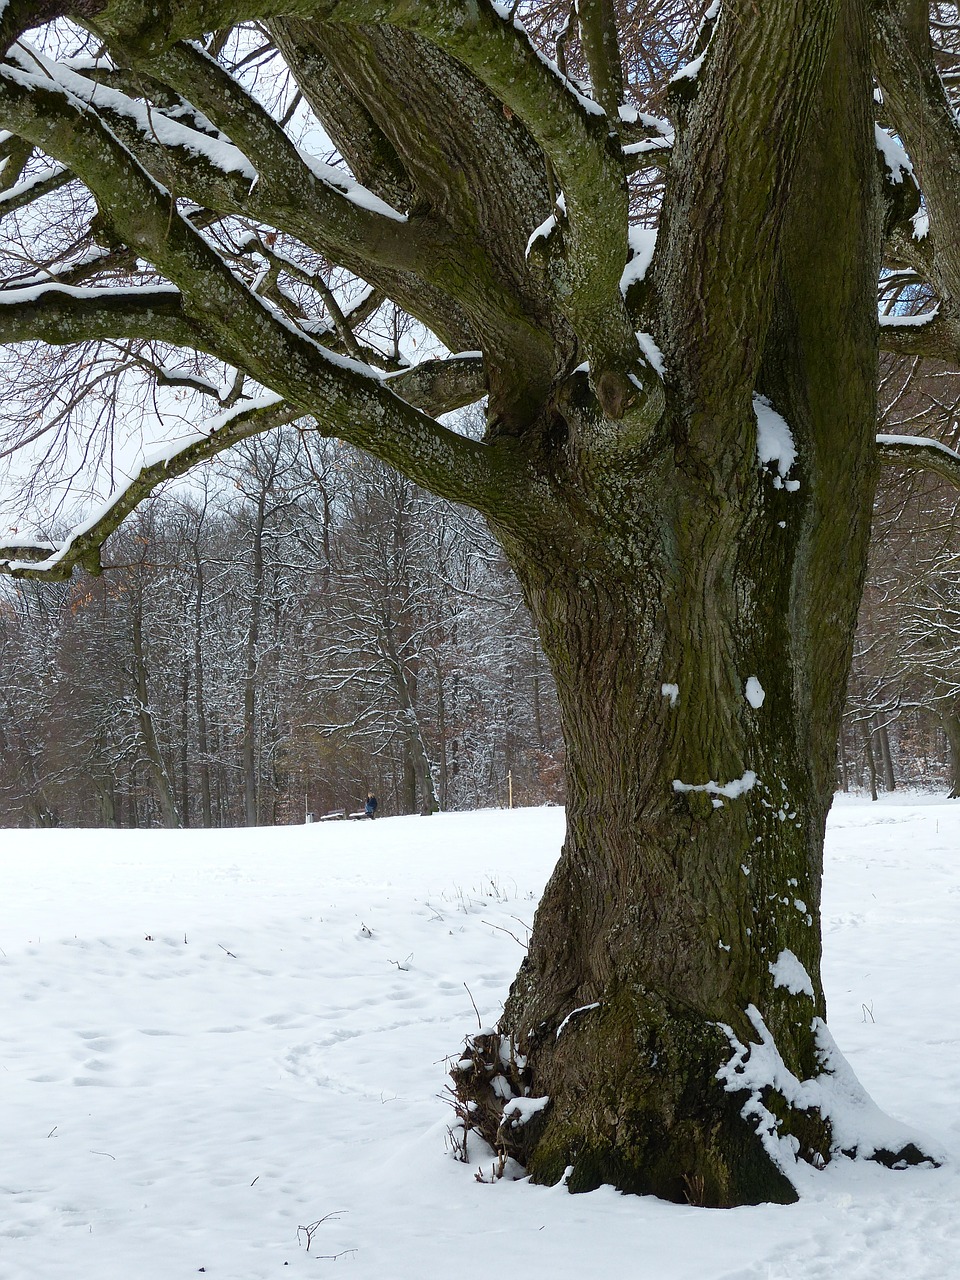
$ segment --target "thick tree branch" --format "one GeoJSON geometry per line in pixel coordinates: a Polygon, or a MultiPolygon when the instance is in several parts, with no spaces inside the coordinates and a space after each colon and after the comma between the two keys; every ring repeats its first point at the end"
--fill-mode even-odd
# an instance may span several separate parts
{"type": "Polygon", "coordinates": [[[55,346],[106,339],[155,339],[175,345],[210,350],[211,344],[205,344],[202,330],[185,314],[181,292],[168,286],[137,288],[86,289],[50,284],[33,288],[0,290],[0,343],[12,343],[41,340],[55,346]]]}
{"type": "Polygon", "coordinates": [[[373,118],[369,109],[330,61],[330,27],[291,18],[271,21],[269,27],[301,93],[360,182],[396,208],[408,211],[414,200],[414,187],[394,147],[373,118]]]}
{"type": "Polygon", "coordinates": [[[201,344],[298,407],[298,413],[317,415],[326,434],[337,435],[373,453],[439,493],[490,512],[504,504],[526,521],[532,514],[529,491],[521,502],[518,495],[530,479],[509,469],[496,450],[457,436],[386,389],[375,370],[334,355],[275,314],[234,275],[215,251],[180,214],[168,193],[137,165],[112,132],[46,82],[3,67],[0,71],[0,117],[71,168],[109,209],[118,234],[180,288],[184,312],[203,333],[201,344]]]}
{"type": "Polygon", "coordinates": [[[266,111],[231,77],[197,48],[177,47],[164,56],[164,67],[178,72],[181,83],[198,91],[194,102],[215,119],[225,116],[234,144],[214,138],[108,87],[47,59],[37,51],[17,47],[17,61],[27,75],[36,73],[78,100],[90,104],[152,173],[159,175],[168,190],[222,214],[243,214],[291,231],[305,243],[362,267],[377,263],[393,266],[428,257],[431,246],[423,245],[405,219],[341,172],[299,153],[266,111]]]}
{"type": "Polygon", "coordinates": [[[588,65],[596,99],[606,113],[611,130],[620,133],[619,109],[624,97],[624,79],[621,61],[615,9],[612,0],[579,0],[577,7],[582,44],[588,65]]]}
{"type": "MultiPolygon", "coordinates": [[[[488,4],[451,6],[424,0],[420,3],[383,5],[372,0],[290,0],[283,12],[338,23],[384,23],[418,33],[464,64],[499,97],[508,112],[519,115],[550,161],[564,196],[566,220],[564,231],[563,280],[556,296],[582,343],[590,363],[595,389],[608,417],[619,417],[638,401],[638,386],[651,398],[645,415],[655,420],[662,406],[660,383],[638,349],[618,287],[627,255],[627,194],[623,159],[610,136],[610,124],[601,107],[581,97],[563,76],[536,51],[523,30],[488,4]]],[[[226,5],[200,4],[190,13],[178,3],[162,5],[149,15],[138,5],[127,6],[115,0],[97,17],[97,25],[130,50],[152,58],[169,49],[177,37],[199,35],[195,25],[226,16],[226,5]]],[[[269,18],[275,11],[269,3],[258,6],[257,18],[269,18]]],[[[237,11],[230,17],[255,16],[237,11]]]]}
{"type": "Polygon", "coordinates": [[[376,283],[450,345],[482,345],[530,368],[546,363],[544,341],[531,324],[531,307],[491,262],[485,245],[469,225],[451,230],[429,216],[407,220],[339,170],[313,160],[291,144],[271,115],[232,77],[194,46],[176,45],[158,58],[143,62],[145,83],[171,86],[229,132],[234,144],[200,133],[111,89],[43,60],[44,69],[67,89],[91,103],[138,158],[170,191],[224,214],[237,213],[278,227],[357,274],[376,283]],[[466,330],[459,318],[450,326],[451,299],[474,321],[466,330]],[[246,157],[256,155],[256,169],[246,157]],[[497,287],[488,287],[493,274],[497,287]]]}
{"type": "MultiPolygon", "coordinates": [[[[558,70],[537,52],[523,30],[489,5],[477,5],[466,20],[450,21],[446,5],[422,2],[415,6],[396,5],[376,18],[418,32],[465,64],[500,98],[508,110],[519,115],[548,158],[563,195],[563,282],[558,294],[567,317],[580,338],[590,362],[593,385],[607,416],[621,418],[636,395],[626,380],[631,372],[651,398],[646,415],[654,422],[662,406],[659,381],[639,353],[619,287],[627,252],[628,202],[624,168],[610,123],[601,107],[580,97],[558,70]]],[[[331,21],[370,21],[377,6],[360,0],[343,0],[330,6],[331,21]]]]}
{"type": "Polygon", "coordinates": [[[949,314],[932,311],[914,316],[891,315],[881,317],[879,343],[881,350],[903,356],[919,356],[952,364],[960,363],[960,323],[949,314]]]}
{"type": "MultiPolygon", "coordinates": [[[[0,547],[0,575],[61,580],[69,577],[78,564],[96,574],[101,568],[100,552],[105,542],[131,512],[162,485],[252,436],[274,430],[303,416],[300,409],[270,394],[255,402],[244,404],[202,424],[193,436],[158,447],[156,460],[146,461],[128,483],[117,490],[96,515],[90,518],[61,545],[29,543],[0,547]]],[[[477,356],[465,355],[446,361],[432,361],[395,377],[390,383],[399,393],[429,410],[443,413],[472,402],[482,391],[482,366],[477,356]]],[[[195,380],[171,378],[159,370],[157,379],[167,384],[198,386],[195,380]]],[[[368,443],[361,428],[355,434],[355,444],[368,443]]],[[[475,453],[486,448],[468,441],[475,453]]],[[[322,419],[315,424],[326,434],[322,419]]],[[[348,440],[352,433],[337,433],[348,440]]]]}
{"type": "Polygon", "coordinates": [[[734,448],[726,431],[716,429],[722,417],[711,408],[723,397],[741,397],[747,410],[757,377],[771,318],[783,213],[797,169],[798,159],[841,7],[838,0],[777,0],[765,5],[721,6],[697,71],[676,84],[684,103],[652,270],[664,301],[664,345],[668,369],[673,369],[691,402],[684,407],[698,427],[691,437],[691,464],[698,457],[704,479],[726,473],[732,460],[750,446],[746,411],[743,440],[734,448]]]}
{"type": "Polygon", "coordinates": [[[463,353],[440,360],[429,360],[400,373],[388,376],[386,381],[391,390],[427,413],[438,416],[475,403],[486,394],[486,380],[482,358],[479,353],[463,353]]]}
{"type": "Polygon", "coordinates": [[[931,472],[936,474],[960,490],[960,454],[936,441],[910,436],[878,435],[877,440],[878,457],[882,463],[894,465],[902,469],[931,472]]]}
{"type": "Polygon", "coordinates": [[[883,91],[884,107],[908,152],[925,198],[929,228],[922,249],[928,262],[931,281],[946,310],[960,314],[960,238],[956,235],[960,220],[960,124],[946,94],[937,69],[929,28],[929,5],[926,0],[881,0],[873,6],[875,29],[874,51],[877,73],[883,91]]]}

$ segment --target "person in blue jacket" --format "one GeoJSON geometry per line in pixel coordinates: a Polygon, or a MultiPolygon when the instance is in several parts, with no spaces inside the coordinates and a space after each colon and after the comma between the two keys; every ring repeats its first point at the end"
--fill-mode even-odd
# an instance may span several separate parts
{"type": "Polygon", "coordinates": [[[376,811],[378,807],[378,802],[375,795],[372,791],[368,793],[365,803],[365,816],[370,819],[374,819],[376,815],[376,811]]]}

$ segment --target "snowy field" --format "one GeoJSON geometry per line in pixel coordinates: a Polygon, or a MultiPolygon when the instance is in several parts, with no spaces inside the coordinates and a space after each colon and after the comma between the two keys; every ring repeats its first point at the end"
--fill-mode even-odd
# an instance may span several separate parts
{"type": "Polygon", "coordinates": [[[900,1172],[840,1160],[815,1180],[795,1206],[712,1211],[619,1195],[606,1187],[583,1197],[522,1183],[484,1185],[445,1152],[444,1060],[477,1024],[470,994],[485,1022],[494,1022],[522,953],[519,943],[562,840],[563,812],[542,809],[225,832],[4,831],[0,839],[0,1280],[185,1280],[203,1271],[210,1280],[280,1280],[338,1274],[373,1280],[620,1277],[639,1280],[945,1280],[960,1273],[960,804],[913,796],[878,804],[840,799],[830,820],[824,900],[825,978],[832,1033],[877,1103],[948,1154],[944,1167],[900,1172]]]}

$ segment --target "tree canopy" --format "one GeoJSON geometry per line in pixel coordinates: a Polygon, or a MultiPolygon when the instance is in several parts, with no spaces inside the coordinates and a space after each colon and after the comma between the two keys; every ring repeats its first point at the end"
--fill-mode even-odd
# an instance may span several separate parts
{"type": "MultiPolygon", "coordinates": [[[[744,199],[757,180],[775,193],[792,165],[805,164],[803,58],[821,58],[839,8],[769,5],[758,15],[715,4],[581,4],[577,23],[563,5],[317,3],[10,3],[3,8],[2,200],[6,253],[0,327],[3,342],[80,348],[72,363],[20,345],[7,368],[24,387],[5,410],[6,451],[70,463],[96,446],[65,431],[89,432],[105,377],[135,370],[161,388],[187,388],[202,399],[189,410],[198,431],[140,473],[43,571],[62,574],[80,560],[95,566],[99,547],[123,516],[159,483],[266,426],[312,414],[321,430],[370,450],[436,491],[521,524],[530,511],[524,497],[544,476],[544,400],[586,366],[599,411],[590,444],[635,454],[662,418],[661,352],[673,363],[695,317],[670,314],[672,295],[707,297],[695,273],[709,260],[716,313],[695,318],[722,331],[722,369],[701,372],[714,386],[734,373],[731,355],[770,300],[740,287],[746,271],[771,283],[753,256],[774,251],[778,203],[744,199]],[[412,364],[409,350],[366,334],[391,304],[442,344],[443,358],[412,364]],[[437,424],[436,415],[489,394],[490,430],[482,447],[437,424]],[[726,176],[710,211],[684,177],[668,182],[708,147],[726,176]],[[756,75],[738,75],[730,59],[756,56],[771,90],[789,81],[797,92],[761,96],[756,75]],[[776,146],[757,148],[757,138],[776,130],[776,146]]],[[[960,351],[956,225],[960,137],[952,101],[958,40],[955,5],[889,1],[869,8],[885,198],[884,295],[889,304],[880,329],[885,349],[955,361],[960,351]]],[[[883,438],[877,453],[901,466],[935,467],[955,480],[956,458],[943,447],[883,438]]],[[[9,538],[8,573],[51,557],[27,538],[9,538]]]]}

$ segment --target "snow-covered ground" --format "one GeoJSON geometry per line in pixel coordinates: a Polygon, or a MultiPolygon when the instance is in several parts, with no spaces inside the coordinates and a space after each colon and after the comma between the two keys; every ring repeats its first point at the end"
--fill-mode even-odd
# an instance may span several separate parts
{"type": "Polygon", "coordinates": [[[831,817],[824,898],[825,976],[832,1033],[876,1102],[948,1153],[943,1168],[893,1172],[866,1163],[834,1162],[794,1206],[710,1211],[619,1195],[606,1187],[583,1197],[519,1182],[484,1185],[446,1153],[445,1061],[480,1017],[493,1023],[522,954],[520,941],[563,837],[560,809],[524,810],[214,833],[2,832],[0,849],[0,1280],[182,1280],[203,1271],[212,1280],[252,1280],[337,1274],[392,1280],[622,1276],[640,1280],[942,1280],[960,1273],[960,804],[914,797],[878,804],[840,799],[831,817]]]}

